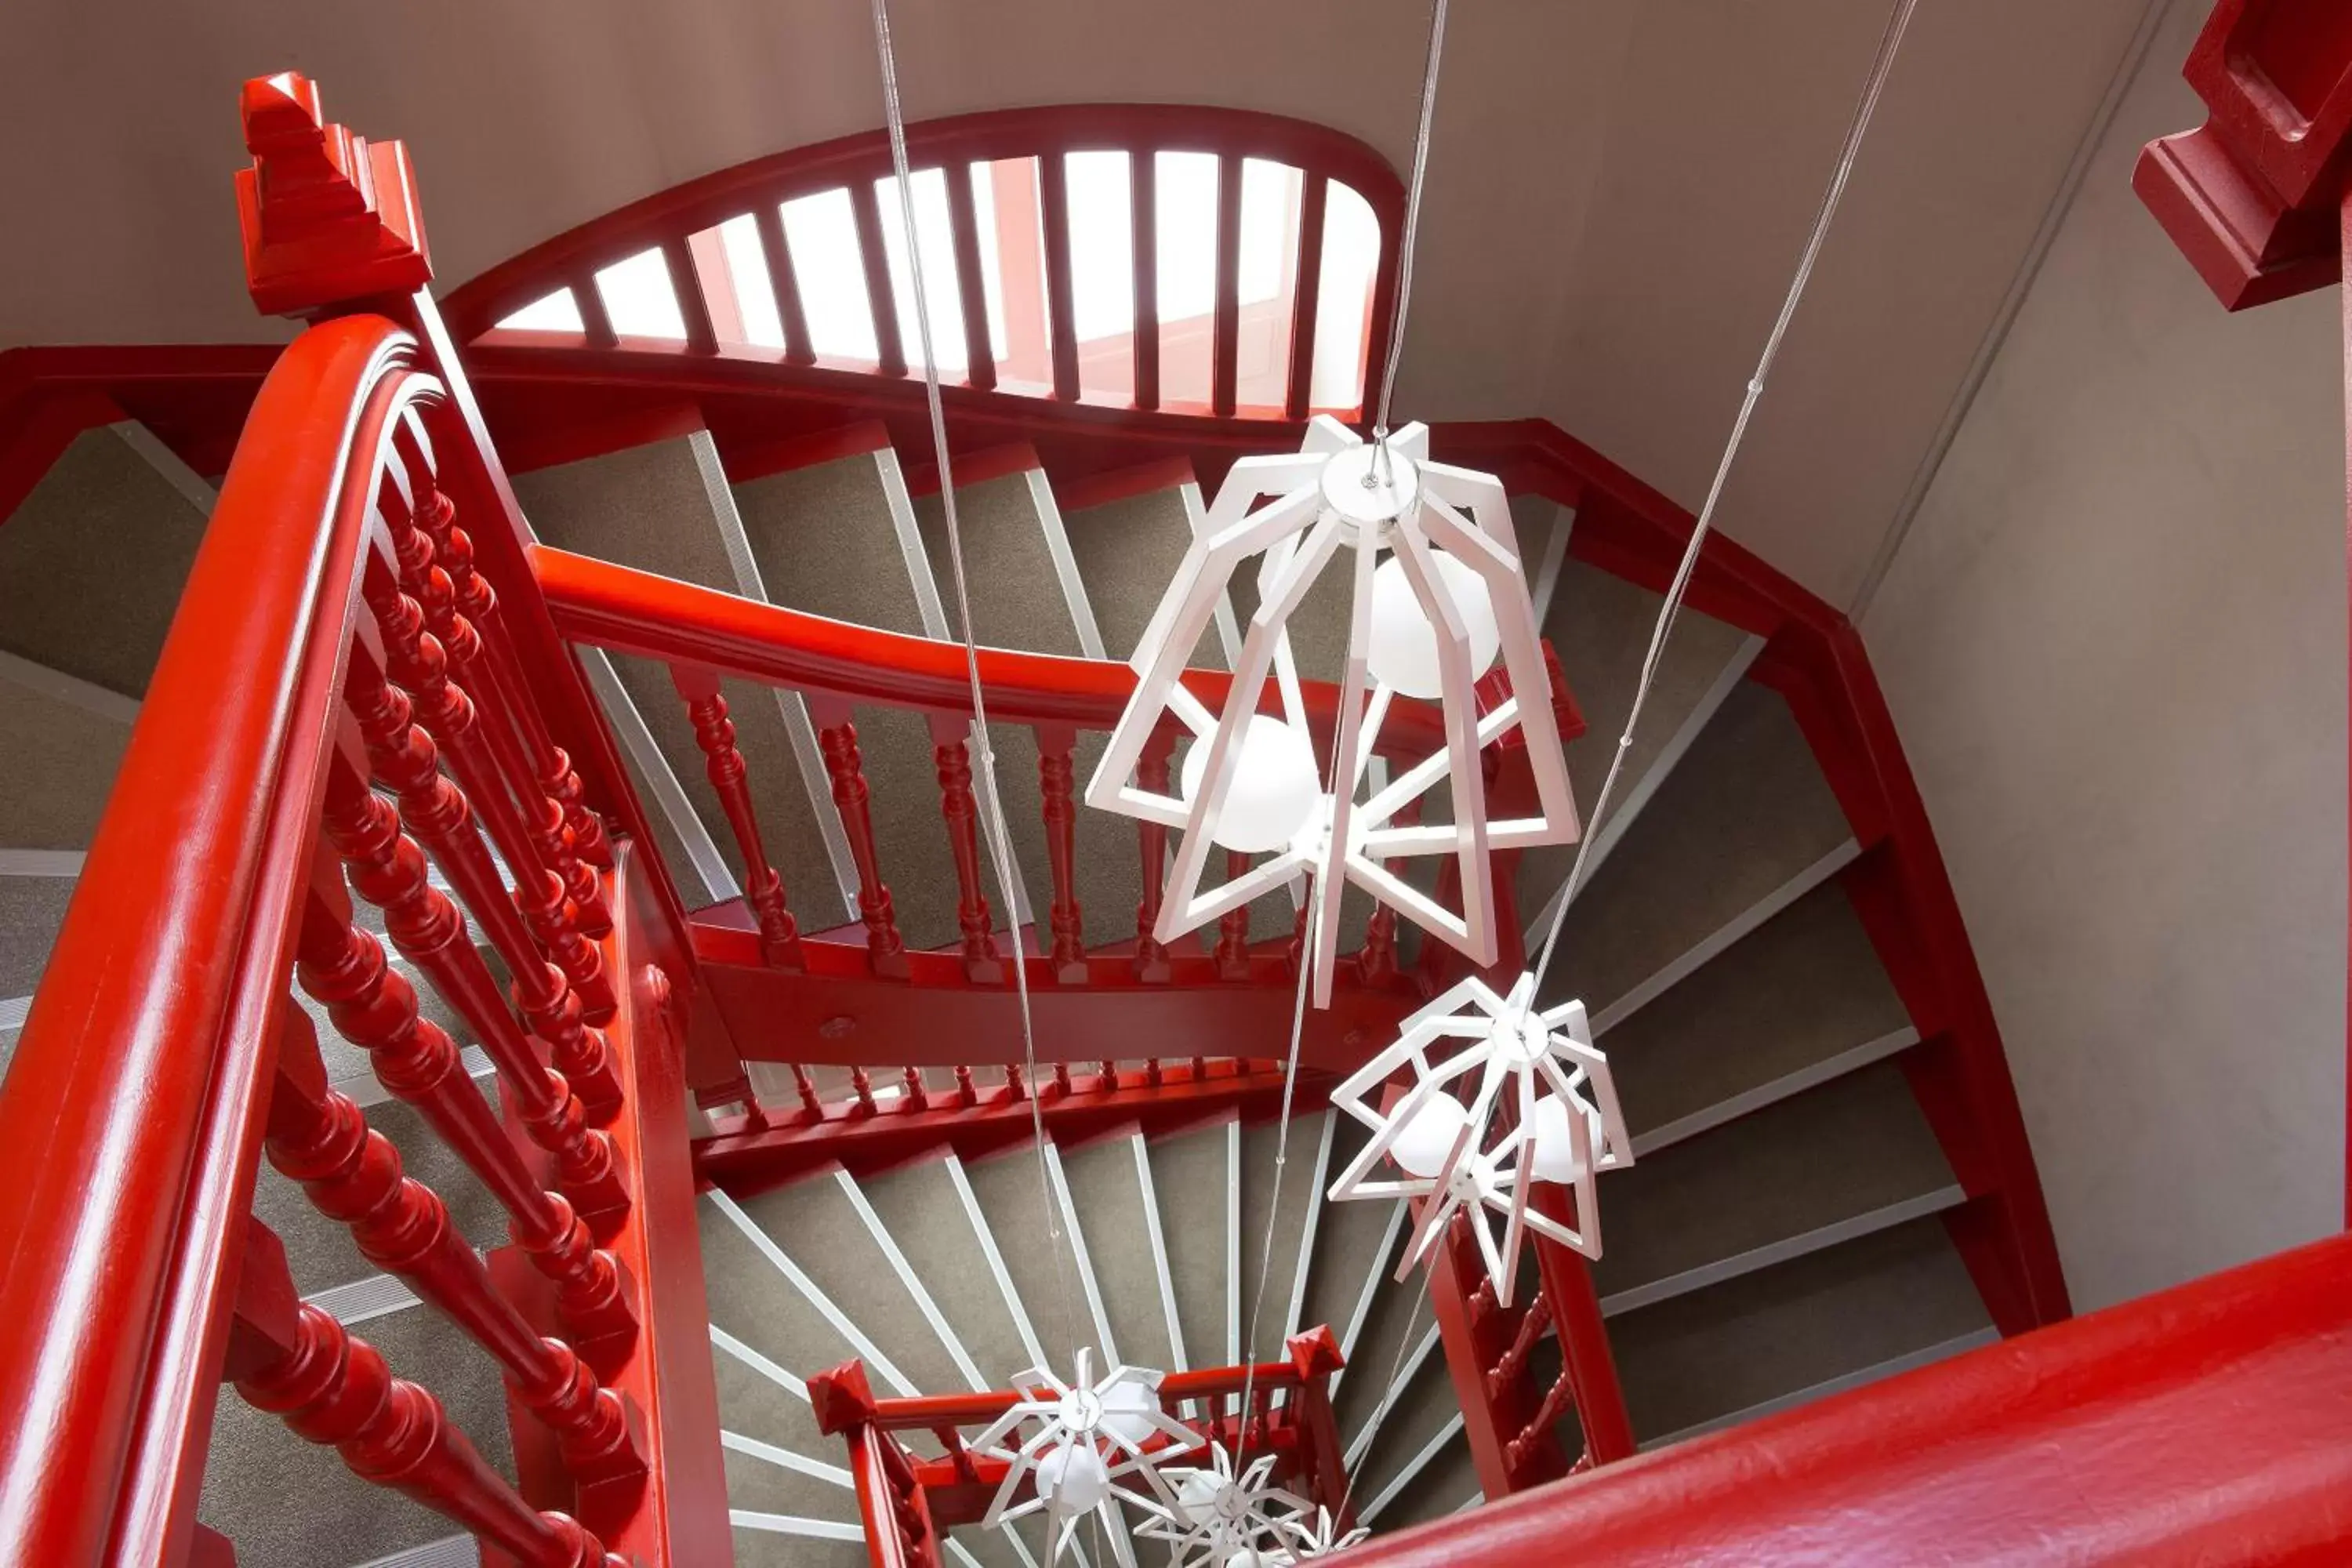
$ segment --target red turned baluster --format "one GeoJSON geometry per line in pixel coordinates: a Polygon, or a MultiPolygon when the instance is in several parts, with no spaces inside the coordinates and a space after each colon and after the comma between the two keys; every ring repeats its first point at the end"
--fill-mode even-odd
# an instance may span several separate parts
{"type": "Polygon", "coordinates": [[[1012,1099],[1016,1102],[1027,1097],[1028,1090],[1021,1066],[1008,1063],[1003,1069],[1008,1091],[1012,1099]]]}
{"type": "MultiPolygon", "coordinates": [[[[1229,981],[1248,979],[1250,912],[1247,903],[1228,911],[1219,921],[1219,938],[1213,953],[1219,977],[1229,981]]],[[[1251,857],[1244,851],[1226,851],[1226,875],[1228,881],[1245,874],[1250,869],[1251,857]]]]}
{"type": "Polygon", "coordinates": [[[298,1301],[278,1239],[257,1221],[249,1220],[227,1370],[248,1404],[281,1417],[291,1430],[312,1443],[335,1447],[353,1475],[399,1491],[506,1552],[523,1568],[629,1568],[577,1521],[561,1513],[535,1511],[478,1454],[430,1392],[392,1375],[381,1354],[321,1308],[298,1301]]]}
{"type": "Polygon", "coordinates": [[[707,758],[707,774],[727,816],[743,862],[745,897],[757,920],[765,960],[772,965],[797,969],[804,966],[796,921],[787,908],[782,877],[767,859],[742,760],[717,673],[701,667],[674,664],[670,668],[674,685],[687,702],[698,745],[707,758]]]}
{"type": "MultiPolygon", "coordinates": [[[[1399,970],[1396,942],[1397,914],[1386,902],[1378,902],[1368,921],[1364,945],[1357,956],[1357,976],[1366,984],[1382,984],[1393,979],[1399,970]]],[[[1399,809],[1392,820],[1397,826],[1419,824],[1423,801],[1417,797],[1399,809]]]]}
{"type": "Polygon", "coordinates": [[[902,1080],[906,1108],[919,1111],[929,1107],[928,1087],[920,1068],[910,1065],[903,1068],[902,1080]]]}
{"type": "Polygon", "coordinates": [[[891,894],[882,879],[869,805],[869,786],[862,773],[862,757],[847,705],[815,699],[809,703],[835,802],[859,876],[858,906],[866,934],[870,973],[887,978],[904,978],[910,973],[904,941],[897,927],[891,894]]]}
{"type": "Polygon", "coordinates": [[[1164,1081],[1164,1072],[1160,1059],[1156,1058],[1147,1058],[1145,1065],[1145,1078],[1147,1086],[1153,1089],[1160,1088],[1164,1081]]]}
{"type": "Polygon", "coordinates": [[[851,1084],[855,1104],[854,1115],[868,1116],[877,1113],[878,1106],[873,1091],[870,1077],[866,1068],[860,1066],[853,1066],[850,1070],[851,1084]]]}
{"type": "Polygon", "coordinates": [[[1040,784],[1052,887],[1050,921],[1053,936],[1051,957],[1056,979],[1065,984],[1083,983],[1087,976],[1082,932],[1082,916],[1075,883],[1075,788],[1072,755],[1076,731],[1064,726],[1040,726],[1035,731],[1040,754],[1040,784]]]}
{"type": "Polygon", "coordinates": [[[351,924],[349,906],[330,875],[315,876],[304,907],[297,949],[298,974],[304,990],[324,1006],[342,1037],[369,1053],[377,1077],[394,1096],[414,1106],[509,1212],[515,1242],[556,1288],[559,1314],[576,1341],[632,1332],[636,1323],[625,1278],[610,1255],[597,1248],[568,1201],[536,1185],[498,1116],[463,1068],[457,1046],[438,1026],[420,1016],[413,989],[387,963],[374,936],[351,924]]]}
{"type": "Polygon", "coordinates": [[[477,705],[477,728],[520,812],[542,867],[560,877],[583,931],[594,937],[608,933],[613,925],[595,870],[580,858],[564,807],[541,784],[537,759],[520,716],[512,709],[510,687],[498,679],[498,665],[474,620],[458,605],[452,577],[436,558],[436,546],[423,523],[425,515],[439,513],[445,537],[454,527],[454,508],[434,487],[429,468],[419,463],[415,506],[403,506],[396,483],[412,470],[401,464],[387,468],[380,515],[405,520],[391,525],[404,589],[423,608],[428,630],[444,645],[450,677],[469,694],[477,705]]]}
{"type": "Polygon", "coordinates": [[[1106,1059],[1100,1065],[1098,1089],[1103,1092],[1114,1092],[1118,1087],[1118,1069],[1115,1060],[1106,1059]]]}
{"type": "MultiPolygon", "coordinates": [[[[454,507],[435,490],[430,506],[419,503],[414,519],[433,543],[436,560],[449,575],[457,609],[468,617],[483,642],[484,657],[479,662],[500,692],[506,711],[520,721],[542,792],[562,804],[578,857],[595,866],[610,868],[614,861],[603,818],[584,805],[584,789],[565,752],[552,742],[536,703],[530,700],[504,626],[494,589],[476,570],[473,546],[467,531],[456,525],[454,507]]],[[[423,444],[421,423],[403,426],[423,444]]]]}
{"type": "MultiPolygon", "coordinates": [[[[1152,934],[1160,914],[1167,869],[1166,859],[1167,827],[1162,824],[1139,821],[1138,833],[1141,864],[1141,899],[1138,908],[1134,972],[1140,981],[1164,984],[1172,974],[1169,951],[1152,934]]],[[[1155,729],[1145,744],[1137,766],[1138,787],[1147,793],[1168,794],[1171,757],[1176,734],[1171,727],[1164,723],[1155,729]]]]}
{"type": "Polygon", "coordinates": [[[1074,1086],[1067,1063],[1057,1061],[1053,1065],[1052,1086],[1055,1095],[1066,1097],[1074,1091],[1074,1086]]]}
{"type": "Polygon", "coordinates": [[[770,1124],[769,1119],[746,1073],[739,1072],[733,1079],[696,1089],[695,1102],[705,1110],[731,1104],[740,1106],[742,1126],[735,1131],[754,1132],[765,1130],[770,1124]]]}
{"type": "MultiPolygon", "coordinates": [[[[494,1062],[509,1103],[538,1145],[555,1157],[559,1187],[583,1215],[625,1212],[629,1202],[609,1137],[588,1128],[585,1110],[562,1072],[544,1066],[507,1005],[455,902],[429,883],[423,849],[402,832],[397,810],[368,787],[356,726],[346,726],[330,760],[321,824],[361,896],[384,911],[387,932],[398,951],[431,980],[436,990],[466,1019],[494,1062]]],[[[597,1065],[610,1071],[600,1044],[597,1065]]]]}
{"type": "Polygon", "coordinates": [[[956,1082],[956,1098],[959,1105],[967,1108],[977,1105],[979,1097],[971,1067],[961,1065],[954,1068],[956,1082]]]}
{"type": "Polygon", "coordinates": [[[483,1260],[458,1233],[440,1196],[404,1174],[398,1151],[369,1127],[361,1107],[329,1086],[309,1016],[289,1003],[285,1009],[267,1131],[268,1158],[281,1173],[300,1184],[320,1211],[347,1226],[361,1253],[459,1326],[500,1364],[523,1403],[558,1436],[565,1466],[583,1484],[643,1473],[646,1467],[625,1406],[562,1341],[541,1337],[493,1286],[483,1260]]]}
{"type": "Polygon", "coordinates": [[[423,608],[373,559],[363,573],[362,592],[382,633],[387,670],[412,698],[415,721],[429,732],[510,868],[517,900],[536,940],[563,973],[580,999],[586,1020],[600,1023],[612,1016],[616,1005],[597,948],[586,939],[560,874],[541,863],[540,847],[507,790],[505,778],[483,744],[469,696],[447,676],[447,655],[438,638],[425,628],[423,608]]]}
{"type": "Polygon", "coordinates": [[[823,1102],[805,1067],[799,1064],[790,1064],[794,1080],[796,1090],[805,1114],[810,1121],[821,1120],[824,1114],[823,1102]]]}
{"type": "Polygon", "coordinates": [[[930,725],[942,814],[948,828],[959,888],[958,913],[966,977],[976,984],[998,984],[1004,976],[992,935],[992,914],[983,886],[978,829],[979,811],[973,789],[966,737],[970,721],[961,716],[931,715],[930,725]]]}
{"type": "Polygon", "coordinates": [[[353,638],[345,682],[345,701],[357,720],[376,776],[398,794],[402,822],[425,846],[509,969],[514,998],[534,1034],[548,1043],[555,1064],[592,1113],[607,1117],[620,1103],[621,1089],[602,1034],[583,1023],[584,1007],[564,972],[541,955],[473,821],[468,798],[438,767],[438,752],[431,737],[414,723],[410,698],[386,682],[378,652],[367,636],[353,638]]]}

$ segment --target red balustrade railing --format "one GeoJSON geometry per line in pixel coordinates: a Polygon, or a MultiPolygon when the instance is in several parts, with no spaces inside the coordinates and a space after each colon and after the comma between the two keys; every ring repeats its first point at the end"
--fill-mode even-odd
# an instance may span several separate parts
{"type": "MultiPolygon", "coordinates": [[[[667,1426],[651,1365],[643,1204],[677,1193],[647,1178],[635,1061],[677,1080],[672,979],[650,963],[624,987],[611,963],[645,948],[693,973],[658,890],[621,863],[552,723],[586,700],[555,684],[546,624],[510,625],[461,521],[469,507],[509,528],[512,506],[424,293],[414,199],[402,154],[321,124],[309,83],[289,76],[247,84],[245,214],[256,299],[326,316],[282,353],[254,404],[0,1096],[0,1129],[23,1164],[0,1198],[0,1560],[47,1563],[175,1563],[220,1545],[194,1523],[216,1383],[226,1380],[367,1479],[396,1488],[536,1568],[666,1561],[689,1510],[675,1508],[662,1449],[698,1440],[667,1426]],[[247,1211],[263,1154],[358,1245],[498,1363],[520,1408],[516,1449],[546,1455],[520,1490],[486,1465],[432,1394],[296,1293],[281,1247],[247,1211]],[[327,1081],[311,1022],[288,994],[295,979],[503,1207],[527,1286],[477,1256],[353,1099],[327,1081]],[[383,910],[387,936],[483,1045],[527,1151],[352,907],[348,888],[383,910]],[[334,314],[354,293],[378,292],[418,331],[380,314],[334,314]],[[475,921],[513,977],[504,994],[475,945],[475,921]]],[[[500,585],[536,605],[527,571],[500,585]]]]}
{"type": "MultiPolygon", "coordinates": [[[[1059,105],[966,115],[907,127],[926,271],[950,277],[961,330],[932,303],[950,376],[973,388],[1149,410],[1297,421],[1315,410],[1353,416],[1389,344],[1404,191],[1396,173],[1367,144],[1322,126],[1248,110],[1181,105],[1059,105]],[[1126,245],[1129,275],[1086,278],[1088,309],[1082,320],[1073,226],[1088,228],[1087,255],[1126,245]],[[1163,205],[1204,197],[1172,215],[1183,230],[1214,228],[1212,253],[1192,258],[1185,235],[1163,246],[1163,205]],[[1244,228],[1277,208],[1275,226],[1252,229],[1254,265],[1244,278],[1244,228]],[[1162,155],[1197,161],[1163,187],[1162,155]],[[1115,321],[1103,316],[1111,292],[1127,298],[1115,321]],[[1262,191],[1244,209],[1244,184],[1255,178],[1262,191]]],[[[899,377],[920,368],[905,336],[911,286],[887,142],[878,131],[754,160],[646,198],[541,244],[454,290],[445,306],[461,342],[717,357],[899,377]],[[835,288],[845,276],[863,280],[856,296],[808,306],[812,278],[835,288]],[[796,237],[783,207],[817,204],[796,237]],[[839,334],[852,321],[871,338],[853,348],[839,334]],[[839,253],[795,256],[795,245],[839,253]]]]}
{"type": "MultiPolygon", "coordinates": [[[[877,1399],[861,1363],[855,1360],[809,1380],[809,1395],[822,1432],[845,1438],[873,1563],[928,1568],[940,1563],[944,1529],[982,1521],[1010,1469],[1009,1461],[970,1446],[963,1429],[987,1426],[1029,1395],[1025,1390],[877,1399]],[[898,1433],[927,1433],[942,1449],[938,1457],[917,1456],[896,1440],[898,1433]]],[[[1318,1326],[1286,1341],[1286,1360],[1165,1374],[1158,1387],[1162,1410],[1205,1439],[1234,1450],[1237,1465],[1273,1453],[1272,1479],[1331,1514],[1338,1534],[1353,1528],[1349,1489],[1328,1395],[1328,1380],[1345,1364],[1330,1330],[1318,1326]]],[[[1147,1448],[1171,1444],[1163,1435],[1146,1443],[1147,1448]]],[[[1016,1500],[1033,1494],[1025,1479],[1016,1500]]]]}

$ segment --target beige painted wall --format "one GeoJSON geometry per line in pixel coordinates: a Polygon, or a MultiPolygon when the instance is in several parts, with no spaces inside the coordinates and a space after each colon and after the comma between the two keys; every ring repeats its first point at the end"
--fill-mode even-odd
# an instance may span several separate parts
{"type": "Polygon", "coordinates": [[[1864,626],[1959,896],[2002,1028],[2077,1308],[2092,1309],[2324,1235],[2343,1223],[2346,1075],[2347,723],[2346,520],[2336,290],[2231,317],[2222,312],[2126,188],[2137,146],[2203,118],[2177,71],[2205,6],[2177,3],[1864,626]]]}

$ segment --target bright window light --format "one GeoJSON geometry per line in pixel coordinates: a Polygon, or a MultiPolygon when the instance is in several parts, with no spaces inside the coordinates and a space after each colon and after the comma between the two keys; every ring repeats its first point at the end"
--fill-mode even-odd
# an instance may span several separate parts
{"type": "MultiPolygon", "coordinates": [[[[916,231],[923,269],[923,293],[937,367],[942,374],[963,373],[968,363],[945,176],[940,168],[911,172],[916,231]]],[[[921,370],[921,337],[900,192],[895,174],[875,183],[901,343],[911,369],[921,370]]]]}
{"type": "Polygon", "coordinates": [[[497,328],[512,330],[582,333],[585,330],[576,301],[570,289],[562,289],[530,303],[498,321],[497,328]]]}
{"type": "Polygon", "coordinates": [[[1213,153],[1161,152],[1155,154],[1157,283],[1161,337],[1160,389],[1163,403],[1207,404],[1211,395],[1211,357],[1216,266],[1219,161],[1213,153]]]}
{"type": "Polygon", "coordinates": [[[1239,301],[1244,306],[1276,300],[1288,289],[1294,277],[1300,176],[1298,169],[1264,160],[1243,160],[1238,268],[1239,301]]]}
{"type": "Polygon", "coordinates": [[[1122,335],[1131,331],[1134,316],[1129,161],[1123,151],[1066,153],[1074,312],[1076,338],[1082,342],[1122,335]]]}
{"type": "Polygon", "coordinates": [[[1065,153],[1074,329],[1079,351],[1079,384],[1082,394],[1122,399],[1132,395],[1133,258],[1129,154],[1122,151],[1065,153]]]}
{"type": "Polygon", "coordinates": [[[991,342],[1001,381],[1044,387],[1051,382],[1038,160],[1020,158],[971,165],[984,295],[989,314],[991,342]]]}
{"type": "Polygon", "coordinates": [[[875,363],[878,353],[848,189],[838,188],[782,204],[781,216],[814,352],[821,357],[875,363]]]}
{"type": "Polygon", "coordinates": [[[744,343],[780,350],[785,343],[767,261],[754,216],[744,213],[719,225],[718,231],[744,343]]]}
{"type": "Polygon", "coordinates": [[[595,282],[614,332],[621,336],[683,341],[687,333],[662,250],[653,247],[596,272],[595,282]]]}
{"type": "Polygon", "coordinates": [[[1362,401],[1371,295],[1380,258],[1380,225],[1369,204],[1350,187],[1332,180],[1328,191],[1310,384],[1310,405],[1318,409],[1353,409],[1362,401]]]}

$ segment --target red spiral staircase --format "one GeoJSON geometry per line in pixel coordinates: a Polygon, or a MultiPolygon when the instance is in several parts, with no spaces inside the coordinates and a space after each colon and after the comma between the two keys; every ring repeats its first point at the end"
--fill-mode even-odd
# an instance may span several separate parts
{"type": "MultiPolygon", "coordinates": [[[[1151,877],[1132,943],[1091,951],[1079,939],[1071,763],[1078,735],[1114,720],[1133,678],[1116,663],[992,650],[982,656],[992,721],[1037,733],[1054,899],[1034,942],[999,946],[980,868],[960,649],[737,598],[534,542],[499,448],[545,461],[672,420],[682,399],[735,444],[786,443],[856,411],[919,441],[903,343],[867,368],[731,351],[698,308],[677,344],[625,342],[587,311],[578,343],[520,341],[490,326],[498,310],[652,245],[688,300],[697,234],[751,187],[771,211],[810,165],[789,158],[713,177],[552,243],[451,297],[463,353],[434,300],[415,183],[401,150],[326,123],[309,83],[289,75],[248,84],[240,204],[256,301],[310,323],[286,350],[35,350],[0,356],[0,500],[13,505],[77,431],[132,412],[225,484],[0,1099],[12,1175],[0,1202],[0,1539],[12,1563],[230,1563],[235,1545],[195,1522],[215,1389],[224,1380],[370,1480],[408,1492],[518,1564],[699,1563],[730,1560],[693,1207],[698,1181],[751,1188],[827,1163],[881,1165],[929,1147],[979,1152],[1054,1129],[1168,1124],[1279,1099],[1278,1063],[1198,1054],[1197,1042],[1278,1038],[1296,971],[1292,942],[1231,923],[1196,951],[1151,942],[1151,877]],[[378,1261],[491,1353],[509,1386],[517,1482],[483,1462],[436,1399],[295,1289],[279,1239],[247,1214],[264,1154],[378,1261]],[[725,809],[744,897],[689,910],[574,651],[587,646],[665,664],[725,809]],[[855,926],[802,929],[738,748],[721,679],[805,692],[858,874],[855,926]],[[950,951],[910,951],[876,858],[853,707],[912,710],[929,722],[963,937],[950,951]],[[329,1085],[294,977],[497,1196],[514,1244],[482,1259],[353,1101],[329,1085]],[[499,1119],[345,888],[491,1057],[509,1110],[499,1119]],[[761,1105],[743,1064],[766,1059],[847,1068],[845,1099],[795,1068],[799,1104],[761,1105]],[[1021,963],[1037,997],[1042,1082],[1025,1082],[1006,978],[1021,963]],[[694,1138],[693,1106],[737,1108],[694,1138]],[[467,921],[512,979],[503,995],[467,921]]],[[[1365,1563],[1583,1556],[1596,1562],[1980,1561],[2335,1562],[2352,1534],[2352,1242],[2331,1241],[2073,1322],[1999,1040],[1926,818],[1853,628],[1734,544],[1705,553],[1691,602],[1766,641],[1757,677],[1784,696],[1873,860],[1849,888],[1930,1050],[1906,1069],[1968,1199],[1945,1222],[2007,1342],[1802,1409],[1636,1457],[1591,1277],[1573,1254],[1540,1249],[1541,1293],[1505,1310],[1454,1247],[1432,1267],[1432,1299],[1487,1506],[1357,1548],[1365,1563]],[[1571,1463],[1552,1434],[1564,1410],[1579,1416],[1586,1451],[1571,1463]]],[[[2150,148],[2138,186],[2228,304],[2251,304],[2335,278],[2352,102],[2352,35],[2332,5],[2228,0],[2189,64],[2213,122],[2150,148]]],[[[1220,293],[1206,408],[1160,408],[1139,324],[1128,406],[1088,402],[1069,353],[1025,392],[977,371],[948,398],[959,452],[1022,440],[1078,479],[1180,458],[1210,479],[1235,454],[1291,440],[1313,336],[1313,246],[1301,247],[1281,405],[1238,398],[1238,303],[1220,293]]],[[[992,1473],[960,1437],[1014,1395],[877,1400],[855,1363],[810,1382],[823,1427],[844,1439],[875,1568],[941,1562],[940,1531],[972,1513],[992,1473]]],[[[1664,585],[1689,517],[1546,424],[1440,426],[1433,449],[1578,510],[1578,551],[1636,583],[1664,585]]],[[[1169,1410],[1278,1452],[1288,1485],[1346,1512],[1349,1495],[1322,1384],[1339,1365],[1330,1335],[1307,1333],[1281,1363],[1181,1373],[1161,1388],[1169,1410]]],[[[1439,951],[1408,959],[1377,917],[1303,1049],[1307,1100],[1457,968],[1439,951]]],[[[982,159],[1055,132],[1147,145],[1165,116],[1097,110],[1004,126],[950,121],[926,132],[982,159]]],[[[1267,143],[1393,213],[1394,179],[1313,129],[1252,120],[1219,153],[1234,161],[1267,143]]],[[[824,166],[870,177],[877,142],[817,149],[824,166]]],[[[1047,277],[1042,300],[1063,344],[1070,280],[1047,277]]],[[[1384,259],[1360,363],[1388,332],[1384,259]]],[[[1392,720],[1388,742],[1413,753],[1430,725],[1392,720]]]]}

